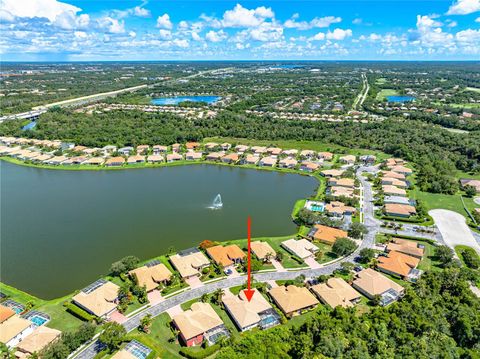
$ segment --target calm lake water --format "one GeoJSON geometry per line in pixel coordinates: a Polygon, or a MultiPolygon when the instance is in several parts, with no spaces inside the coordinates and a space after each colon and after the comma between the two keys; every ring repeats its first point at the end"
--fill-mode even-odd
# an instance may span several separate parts
{"type": "Polygon", "coordinates": [[[176,97],[163,97],[152,99],[151,103],[155,105],[177,105],[183,102],[189,101],[192,102],[206,102],[207,104],[211,104],[217,102],[222,98],[219,96],[178,96],[176,97]]]}
{"type": "Polygon", "coordinates": [[[45,299],[63,296],[88,284],[107,272],[111,263],[127,255],[135,255],[144,260],[165,253],[172,246],[179,250],[191,247],[206,239],[219,241],[246,237],[246,221],[248,215],[252,216],[252,236],[279,236],[294,233],[296,227],[289,218],[295,201],[313,194],[318,182],[311,177],[213,165],[198,165],[111,171],[73,171],[49,170],[19,166],[0,161],[1,177],[1,255],[0,280],[45,299]],[[224,206],[221,210],[208,209],[217,194],[221,194],[224,206]]]}
{"type": "Polygon", "coordinates": [[[411,102],[415,100],[415,97],[409,96],[387,96],[388,103],[389,102],[393,102],[400,103],[411,102]]]}

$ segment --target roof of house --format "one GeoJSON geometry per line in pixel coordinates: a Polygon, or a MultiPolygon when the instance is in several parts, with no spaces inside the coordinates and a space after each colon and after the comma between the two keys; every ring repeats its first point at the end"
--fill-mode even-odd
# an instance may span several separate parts
{"type": "Polygon", "coordinates": [[[45,347],[61,335],[61,331],[44,326],[41,326],[37,328],[17,345],[17,349],[23,352],[32,353],[41,351],[45,347]]]}
{"type": "Polygon", "coordinates": [[[252,297],[250,301],[247,300],[243,290],[237,295],[233,295],[225,294],[222,298],[223,303],[240,327],[244,328],[259,322],[261,318],[258,314],[273,307],[267,301],[262,294],[257,291],[252,297]]]}
{"type": "Polygon", "coordinates": [[[264,164],[273,165],[277,163],[277,159],[273,157],[269,156],[265,157],[263,157],[260,161],[261,164],[264,164]]]}
{"type": "Polygon", "coordinates": [[[341,178],[337,179],[330,179],[329,181],[329,185],[333,184],[333,185],[345,187],[349,187],[353,188],[355,183],[354,179],[348,178],[341,178]]]}
{"type": "Polygon", "coordinates": [[[410,273],[411,269],[416,268],[420,261],[420,259],[414,257],[400,252],[394,251],[390,251],[387,257],[379,257],[377,266],[380,268],[399,275],[406,277],[410,273]]]}
{"type": "Polygon", "coordinates": [[[367,268],[358,273],[357,274],[357,279],[355,279],[353,283],[359,288],[363,291],[367,293],[371,296],[380,295],[388,290],[392,289],[398,292],[402,292],[404,288],[395,282],[378,272],[370,268],[367,268]]]}
{"type": "Polygon", "coordinates": [[[0,342],[4,343],[8,343],[12,339],[24,331],[28,328],[34,324],[32,322],[17,315],[15,315],[0,323],[0,342]]]}
{"type": "Polygon", "coordinates": [[[225,160],[238,161],[239,157],[239,155],[235,153],[232,153],[228,154],[224,156],[223,156],[222,160],[225,160]]]}
{"type": "Polygon", "coordinates": [[[325,205],[325,210],[329,213],[335,213],[343,215],[346,212],[354,213],[356,212],[356,208],[355,207],[347,206],[342,202],[337,201],[333,201],[325,205]]]}
{"type": "Polygon", "coordinates": [[[118,295],[119,286],[111,282],[108,281],[89,293],[86,293],[82,291],[75,295],[72,299],[83,307],[87,309],[97,316],[101,317],[116,308],[117,305],[114,302],[118,295]]]}
{"type": "Polygon", "coordinates": [[[130,271],[128,274],[137,276],[139,286],[146,286],[146,290],[150,291],[158,287],[158,283],[169,280],[172,275],[170,271],[162,262],[153,266],[147,267],[148,266],[143,266],[130,271]]]}
{"type": "Polygon", "coordinates": [[[403,180],[405,179],[405,175],[402,174],[397,172],[389,171],[382,171],[383,175],[383,177],[395,178],[398,179],[403,180]]]}
{"type": "Polygon", "coordinates": [[[407,215],[411,215],[416,214],[416,210],[414,206],[404,204],[392,203],[386,203],[385,206],[385,212],[389,214],[407,215]]]}
{"type": "Polygon", "coordinates": [[[116,163],[124,163],[125,161],[126,160],[122,157],[118,156],[119,157],[112,157],[107,159],[105,163],[106,165],[116,163]]]}
{"type": "Polygon", "coordinates": [[[353,197],[354,193],[354,189],[352,188],[337,186],[335,185],[328,188],[330,188],[330,192],[333,196],[337,196],[353,197]]]}
{"type": "Polygon", "coordinates": [[[424,253],[425,249],[419,247],[417,242],[409,240],[397,238],[394,238],[392,242],[388,243],[386,247],[387,251],[394,251],[403,253],[417,257],[422,257],[424,253]]]}
{"type": "Polygon", "coordinates": [[[242,259],[245,257],[245,253],[235,244],[225,246],[219,245],[207,248],[207,252],[210,257],[217,263],[225,267],[233,264],[233,259],[242,259]]]}
{"type": "Polygon", "coordinates": [[[397,195],[401,195],[405,196],[407,192],[405,190],[392,185],[382,185],[382,189],[384,193],[392,194],[397,195]]]}
{"type": "Polygon", "coordinates": [[[129,156],[127,162],[131,163],[132,162],[140,162],[145,160],[145,157],[140,155],[131,155],[133,156],[129,156]]]}
{"type": "Polygon", "coordinates": [[[399,173],[409,174],[413,172],[411,169],[402,165],[399,165],[391,167],[391,171],[399,173]]]}
{"type": "Polygon", "coordinates": [[[303,238],[298,240],[292,239],[287,240],[282,242],[281,245],[302,259],[310,257],[314,252],[318,251],[319,248],[306,239],[303,238]]]}
{"type": "Polygon", "coordinates": [[[0,323],[2,323],[6,320],[15,315],[15,311],[12,309],[8,307],[1,305],[0,306],[0,323]]]}
{"type": "Polygon", "coordinates": [[[275,250],[271,247],[269,243],[260,241],[254,241],[252,242],[251,243],[251,249],[254,254],[260,259],[264,259],[268,257],[269,255],[272,256],[276,256],[276,254],[275,250]]]}
{"type": "Polygon", "coordinates": [[[206,256],[200,251],[196,251],[186,255],[182,255],[176,254],[170,257],[170,261],[174,266],[180,273],[182,277],[187,277],[198,274],[198,268],[209,265],[211,263],[206,256]]]}
{"type": "Polygon", "coordinates": [[[314,170],[318,169],[320,166],[319,164],[312,162],[307,161],[303,161],[301,164],[301,165],[311,169],[314,170]]]}
{"type": "Polygon", "coordinates": [[[339,159],[342,161],[348,162],[352,162],[353,160],[353,163],[356,159],[356,156],[352,155],[344,155],[346,156],[341,156],[339,159]]]}
{"type": "Polygon", "coordinates": [[[259,157],[252,155],[247,155],[246,157],[246,161],[250,163],[257,163],[259,161],[259,157]]]}
{"type": "Polygon", "coordinates": [[[319,157],[327,159],[329,159],[333,158],[333,153],[329,152],[320,152],[318,153],[319,157]]]}
{"type": "Polygon", "coordinates": [[[325,170],[321,171],[322,174],[326,176],[336,177],[340,176],[345,172],[344,170],[334,169],[328,169],[330,170],[325,170]]]}
{"type": "Polygon", "coordinates": [[[311,289],[319,298],[333,308],[338,306],[347,307],[353,307],[353,301],[361,296],[358,292],[349,285],[344,279],[340,278],[329,278],[326,283],[323,283],[312,286],[311,289]]]}
{"type": "Polygon", "coordinates": [[[192,304],[191,309],[176,315],[173,317],[173,321],[182,334],[184,338],[189,339],[202,334],[211,329],[212,329],[224,323],[209,303],[196,302],[192,304]]]}
{"type": "Polygon", "coordinates": [[[307,288],[303,287],[299,287],[292,285],[286,286],[280,286],[270,289],[269,293],[284,313],[289,313],[313,306],[319,303],[315,297],[307,288]]]}
{"type": "Polygon", "coordinates": [[[295,166],[298,162],[296,159],[287,157],[288,158],[281,159],[279,163],[282,165],[291,165],[295,166]]]}
{"type": "Polygon", "coordinates": [[[315,152],[312,150],[303,150],[300,152],[300,156],[302,156],[306,157],[315,155],[315,152]]]}
{"type": "Polygon", "coordinates": [[[183,158],[182,155],[181,155],[177,153],[169,153],[171,154],[167,154],[166,159],[167,157],[167,161],[168,161],[176,159],[181,159],[183,158]]]}
{"type": "Polygon", "coordinates": [[[347,232],[340,229],[335,228],[322,225],[318,224],[317,224],[313,226],[316,230],[313,236],[316,240],[318,240],[332,244],[339,238],[343,238],[348,237],[348,233],[347,232]]]}

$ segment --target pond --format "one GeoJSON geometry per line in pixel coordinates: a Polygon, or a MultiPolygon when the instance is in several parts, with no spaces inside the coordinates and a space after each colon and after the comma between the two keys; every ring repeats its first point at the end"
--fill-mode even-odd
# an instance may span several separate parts
{"type": "Polygon", "coordinates": [[[37,124],[37,122],[36,121],[32,121],[30,122],[24,126],[22,128],[23,131],[34,129],[37,124]]]}
{"type": "Polygon", "coordinates": [[[411,96],[387,96],[388,103],[389,102],[400,103],[411,102],[415,100],[415,97],[411,96]]]}
{"type": "Polygon", "coordinates": [[[212,104],[220,100],[222,98],[219,96],[178,96],[174,97],[165,97],[155,98],[151,100],[151,103],[155,105],[177,105],[183,102],[189,101],[190,102],[204,102],[208,104],[212,104]]]}
{"type": "Polygon", "coordinates": [[[1,184],[1,281],[45,299],[62,296],[85,286],[107,272],[111,263],[127,255],[135,255],[144,260],[166,253],[170,247],[180,250],[195,246],[205,239],[217,241],[246,238],[246,221],[249,214],[252,218],[252,236],[280,236],[294,233],[296,228],[290,217],[295,201],[313,194],[318,184],[315,178],[300,175],[203,164],[146,169],[81,171],[51,170],[20,166],[0,161],[2,179],[1,184]],[[209,208],[217,194],[221,194],[223,207],[215,211],[209,208]]]}

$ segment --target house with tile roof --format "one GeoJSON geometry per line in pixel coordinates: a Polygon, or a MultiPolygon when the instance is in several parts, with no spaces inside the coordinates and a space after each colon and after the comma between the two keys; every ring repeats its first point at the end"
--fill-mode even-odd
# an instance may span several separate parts
{"type": "Polygon", "coordinates": [[[361,294],[354,289],[343,279],[334,277],[335,278],[330,278],[324,283],[316,284],[310,288],[320,300],[322,302],[328,305],[332,308],[339,306],[346,308],[354,306],[361,298],[361,294]]]}
{"type": "Polygon", "coordinates": [[[291,317],[295,315],[300,314],[304,311],[311,309],[317,306],[319,302],[311,292],[306,287],[299,287],[292,285],[286,286],[281,286],[271,288],[268,293],[276,304],[286,316],[291,317]]]}

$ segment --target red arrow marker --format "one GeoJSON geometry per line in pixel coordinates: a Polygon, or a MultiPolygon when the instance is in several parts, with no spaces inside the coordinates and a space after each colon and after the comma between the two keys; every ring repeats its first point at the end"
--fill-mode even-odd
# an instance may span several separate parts
{"type": "Polygon", "coordinates": [[[247,261],[248,259],[247,266],[247,289],[243,291],[248,301],[250,302],[255,292],[256,291],[251,289],[251,220],[250,215],[247,220],[247,236],[248,246],[247,261]]]}

